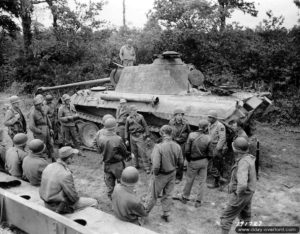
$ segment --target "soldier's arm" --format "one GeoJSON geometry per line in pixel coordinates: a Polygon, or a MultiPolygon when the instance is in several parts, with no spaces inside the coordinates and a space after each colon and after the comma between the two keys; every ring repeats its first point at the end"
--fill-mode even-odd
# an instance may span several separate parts
{"type": "Polygon", "coordinates": [[[161,165],[161,156],[160,154],[158,145],[155,145],[155,146],[152,152],[151,156],[152,160],[152,164],[153,170],[154,175],[158,175],[159,173],[159,172],[161,165]]]}
{"type": "Polygon", "coordinates": [[[122,156],[124,160],[125,159],[127,158],[127,149],[125,145],[126,144],[124,144],[122,139],[120,139],[119,146],[119,152],[122,156]]]}
{"type": "Polygon", "coordinates": [[[146,210],[144,205],[140,202],[136,202],[138,203],[132,205],[131,209],[130,209],[132,214],[134,214],[139,217],[144,217],[148,216],[148,214],[146,210]]]}
{"type": "Polygon", "coordinates": [[[226,132],[225,127],[222,123],[222,125],[219,125],[218,128],[219,139],[216,147],[217,150],[222,150],[222,149],[226,142],[226,132]]]}
{"type": "Polygon", "coordinates": [[[119,58],[120,56],[121,61],[123,61],[123,48],[125,47],[122,46],[119,53],[119,58]]]}
{"type": "Polygon", "coordinates": [[[236,193],[239,195],[243,193],[247,188],[248,176],[249,167],[249,163],[248,162],[244,160],[240,160],[238,164],[237,177],[237,189],[236,193]]]}
{"type": "Polygon", "coordinates": [[[125,128],[125,139],[128,140],[129,138],[129,127],[128,118],[126,119],[125,128]]]}
{"type": "Polygon", "coordinates": [[[187,140],[185,149],[185,153],[188,161],[189,161],[189,159],[191,152],[192,138],[192,133],[190,133],[187,140]]]}
{"type": "Polygon", "coordinates": [[[62,122],[68,122],[69,120],[69,118],[64,116],[64,112],[63,108],[59,108],[58,113],[58,120],[62,122]]]}
{"type": "Polygon", "coordinates": [[[63,191],[65,195],[71,203],[72,204],[76,203],[79,199],[78,193],[76,191],[72,174],[70,173],[63,179],[61,184],[63,191]]]}
{"type": "Polygon", "coordinates": [[[17,122],[18,120],[17,116],[15,116],[11,110],[8,110],[5,115],[4,125],[6,126],[10,126],[17,122]]]}
{"type": "Polygon", "coordinates": [[[180,169],[183,165],[184,163],[183,157],[183,153],[181,148],[178,144],[178,162],[180,169]]]}
{"type": "Polygon", "coordinates": [[[30,112],[29,117],[29,128],[33,133],[37,134],[41,134],[42,132],[42,130],[37,127],[34,120],[34,112],[32,112],[34,111],[30,112]]]}
{"type": "Polygon", "coordinates": [[[146,135],[149,136],[150,135],[149,132],[149,128],[143,116],[142,117],[141,122],[143,127],[144,127],[146,135]]]}

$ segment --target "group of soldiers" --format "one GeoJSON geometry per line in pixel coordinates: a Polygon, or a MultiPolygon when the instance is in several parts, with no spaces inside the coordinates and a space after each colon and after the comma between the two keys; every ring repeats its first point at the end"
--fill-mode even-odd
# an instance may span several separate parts
{"type": "MultiPolygon", "coordinates": [[[[200,120],[198,130],[192,132],[188,122],[184,117],[184,110],[176,109],[173,116],[168,125],[163,125],[160,129],[160,142],[151,147],[152,140],[147,123],[134,104],[129,106],[125,99],[121,99],[115,117],[109,114],[102,117],[103,128],[95,135],[94,145],[104,164],[104,180],[107,187],[107,195],[111,199],[113,210],[116,216],[122,220],[139,224],[150,212],[160,197],[163,212],[161,217],[164,221],[169,222],[172,203],[172,195],[175,185],[182,181],[186,164],[186,177],[183,192],[174,198],[185,204],[188,202],[195,178],[199,173],[199,182],[200,186],[194,206],[198,208],[203,204],[208,170],[215,182],[207,187],[216,188],[227,181],[222,174],[224,166],[224,155],[228,147],[226,140],[226,128],[218,119],[217,113],[211,109],[206,119],[200,120]],[[135,192],[135,186],[139,179],[140,164],[151,180],[147,196],[140,199],[135,192]],[[130,160],[133,166],[125,166],[130,160]]],[[[72,147],[81,145],[76,131],[75,120],[79,117],[70,109],[70,96],[65,93],[62,97],[62,104],[58,109],[57,114],[63,136],[64,146],[59,149],[56,155],[53,150],[53,141],[55,121],[55,106],[48,95],[45,102],[42,95],[37,95],[34,99],[34,106],[29,113],[29,128],[33,134],[34,138],[28,145],[30,152],[26,152],[27,139],[25,118],[18,106],[19,99],[15,96],[10,98],[11,107],[6,111],[5,124],[8,128],[8,132],[13,141],[14,146],[4,152],[0,143],[0,150],[3,169],[11,175],[28,180],[32,185],[39,186],[40,195],[46,207],[59,213],[68,213],[87,206],[97,206],[97,202],[94,198],[79,197],[76,191],[72,174],[68,167],[74,156],[79,154],[79,150],[72,147]]],[[[246,223],[250,221],[251,215],[251,201],[255,189],[256,173],[254,164],[256,158],[249,153],[249,146],[248,137],[241,127],[240,120],[234,120],[232,126],[236,135],[232,145],[234,159],[229,186],[229,191],[232,195],[228,205],[221,215],[221,221],[222,233],[228,233],[234,219],[238,217],[246,223]]]]}

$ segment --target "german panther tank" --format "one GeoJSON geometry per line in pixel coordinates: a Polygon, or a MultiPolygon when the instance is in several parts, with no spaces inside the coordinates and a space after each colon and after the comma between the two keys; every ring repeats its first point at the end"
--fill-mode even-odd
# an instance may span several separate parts
{"type": "Polygon", "coordinates": [[[38,91],[44,91],[74,86],[110,82],[115,84],[114,90],[110,90],[101,86],[80,90],[73,94],[71,98],[71,104],[78,114],[80,118],[77,123],[80,130],[80,134],[83,142],[87,147],[92,147],[92,142],[96,133],[102,126],[102,115],[109,114],[115,115],[120,99],[125,98],[129,105],[133,104],[137,106],[138,110],[144,117],[150,128],[151,132],[158,132],[161,126],[168,123],[173,116],[173,111],[177,108],[182,108],[185,112],[185,119],[188,121],[192,128],[196,128],[200,119],[207,118],[209,110],[213,110],[217,111],[219,119],[227,123],[234,118],[239,117],[248,120],[250,115],[268,98],[264,97],[267,93],[254,93],[235,90],[231,95],[225,96],[218,96],[209,91],[202,91],[195,89],[189,81],[189,67],[181,59],[179,54],[175,52],[169,51],[157,56],[152,64],[124,67],[121,71],[113,72],[111,78],[102,79],[77,83],[51,87],[42,87],[38,91]],[[120,73],[120,77],[115,75],[120,73]]]}

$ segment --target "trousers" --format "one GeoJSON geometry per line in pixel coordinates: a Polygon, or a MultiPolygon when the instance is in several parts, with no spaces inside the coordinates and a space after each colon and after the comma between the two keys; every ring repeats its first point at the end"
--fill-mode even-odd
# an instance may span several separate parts
{"type": "Polygon", "coordinates": [[[81,143],[78,136],[77,130],[75,126],[62,126],[63,140],[65,145],[70,145],[78,147],[82,144],[81,143]],[[75,144],[72,144],[72,140],[73,138],[73,143],[75,144]]]}
{"type": "Polygon", "coordinates": [[[110,199],[116,183],[117,180],[118,184],[120,182],[121,174],[125,167],[124,162],[116,162],[118,163],[109,164],[105,164],[104,167],[104,180],[107,187],[107,194],[110,199]]]}
{"type": "Polygon", "coordinates": [[[143,134],[141,134],[137,136],[130,135],[130,139],[131,151],[135,156],[134,161],[134,165],[135,167],[139,167],[139,158],[141,158],[143,163],[144,169],[147,170],[145,171],[150,170],[150,159],[148,158],[145,150],[146,148],[145,140],[144,139],[143,134]]]}

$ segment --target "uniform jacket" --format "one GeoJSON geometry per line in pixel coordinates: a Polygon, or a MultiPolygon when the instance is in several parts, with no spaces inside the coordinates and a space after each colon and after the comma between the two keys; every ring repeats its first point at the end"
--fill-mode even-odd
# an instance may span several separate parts
{"type": "Polygon", "coordinates": [[[8,149],[6,153],[5,162],[6,171],[8,171],[10,175],[18,177],[21,177],[23,173],[22,170],[22,162],[24,159],[28,154],[28,152],[23,151],[23,150],[16,147],[12,147],[8,149]]]}
{"type": "Polygon", "coordinates": [[[121,47],[119,55],[121,60],[123,61],[124,60],[130,60],[135,61],[136,57],[135,50],[133,46],[132,46],[125,45],[121,47]]]}
{"type": "Polygon", "coordinates": [[[183,156],[182,151],[180,146],[170,138],[164,138],[163,142],[155,145],[151,155],[152,160],[152,164],[154,175],[162,174],[166,174],[171,172],[175,170],[176,168],[177,163],[179,163],[179,165],[183,165],[183,156]]]}
{"type": "Polygon", "coordinates": [[[6,149],[6,145],[2,142],[0,142],[0,171],[5,171],[5,163],[6,149]]]}
{"type": "Polygon", "coordinates": [[[39,186],[41,182],[41,178],[43,170],[45,169],[48,164],[48,162],[41,156],[43,155],[39,155],[31,153],[26,157],[24,158],[22,166],[23,170],[23,177],[27,178],[27,179],[30,183],[31,184],[35,186],[39,186]]]}
{"type": "Polygon", "coordinates": [[[173,132],[174,130],[173,137],[174,139],[177,143],[182,144],[186,142],[188,136],[191,131],[189,125],[187,121],[183,119],[181,123],[176,122],[175,118],[174,118],[169,121],[169,125],[173,127],[173,132]]]}
{"type": "MultiPolygon", "coordinates": [[[[30,113],[29,116],[29,129],[35,134],[41,134],[41,132],[43,128],[42,126],[48,126],[50,130],[52,128],[51,123],[45,111],[45,108],[41,111],[34,108],[33,108],[30,113]]],[[[45,132],[44,134],[46,134],[45,132]]]]}
{"type": "Polygon", "coordinates": [[[210,136],[202,133],[202,132],[197,131],[189,134],[187,141],[186,147],[185,147],[187,159],[190,160],[195,160],[207,158],[209,156],[209,152],[211,141],[211,140],[210,136]]]}
{"type": "Polygon", "coordinates": [[[58,119],[63,126],[75,126],[75,123],[73,119],[69,119],[68,117],[73,117],[74,115],[75,114],[71,111],[70,107],[69,107],[65,105],[61,105],[59,108],[58,113],[58,119]]]}
{"type": "Polygon", "coordinates": [[[55,118],[55,113],[56,115],[55,111],[56,107],[55,103],[52,102],[48,104],[46,101],[45,104],[44,103],[46,113],[48,116],[51,122],[53,122],[55,118]]]}
{"type": "Polygon", "coordinates": [[[255,160],[255,156],[254,156],[250,154],[246,153],[241,155],[241,157],[237,159],[231,170],[231,180],[229,186],[229,192],[238,194],[254,192],[255,191],[256,183],[256,179],[255,160]]]}
{"type": "Polygon", "coordinates": [[[129,134],[142,133],[146,132],[146,135],[149,135],[149,129],[147,124],[144,118],[141,114],[137,114],[133,116],[128,116],[126,120],[125,129],[125,139],[128,139],[129,135],[129,134]]]}
{"type": "Polygon", "coordinates": [[[70,205],[72,205],[78,201],[79,197],[76,191],[75,187],[72,173],[64,162],[58,159],[57,162],[49,164],[44,170],[42,174],[41,186],[39,190],[40,196],[46,203],[54,203],[65,202],[70,205]]]}
{"type": "Polygon", "coordinates": [[[226,144],[226,131],[225,127],[221,122],[217,121],[216,122],[210,125],[209,128],[209,136],[210,134],[212,144],[215,145],[217,150],[222,150],[223,148],[226,144]]]}
{"type": "Polygon", "coordinates": [[[120,106],[117,108],[116,115],[117,123],[120,125],[121,124],[125,125],[126,124],[126,120],[129,114],[128,108],[125,104],[125,106],[120,106]]]}
{"type": "Polygon", "coordinates": [[[12,129],[13,131],[17,133],[20,132],[26,132],[26,123],[25,118],[23,114],[19,108],[15,108],[10,107],[7,111],[5,116],[4,125],[8,127],[10,131],[12,129]],[[19,114],[19,117],[17,117],[17,114],[19,114]]]}
{"type": "Polygon", "coordinates": [[[115,216],[123,221],[134,222],[138,220],[138,217],[144,217],[148,215],[143,204],[141,203],[139,198],[137,197],[132,188],[122,184],[117,184],[114,189],[112,196],[112,205],[115,216]]]}
{"type": "Polygon", "coordinates": [[[119,162],[125,159],[127,155],[127,152],[125,144],[123,142],[122,138],[119,136],[114,132],[108,131],[106,131],[101,134],[100,134],[96,140],[98,150],[103,156],[103,162],[109,164],[119,162]]]}

